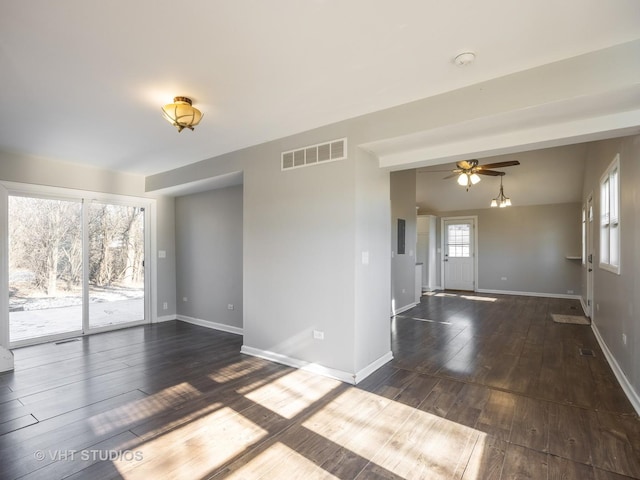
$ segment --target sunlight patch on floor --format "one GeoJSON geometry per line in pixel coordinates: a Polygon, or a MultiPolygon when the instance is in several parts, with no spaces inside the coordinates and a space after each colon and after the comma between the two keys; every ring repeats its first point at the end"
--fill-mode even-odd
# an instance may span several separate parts
{"type": "Polygon", "coordinates": [[[142,420],[159,414],[169,409],[173,409],[176,405],[195,398],[202,394],[189,383],[184,382],[146,397],[126,404],[90,418],[89,422],[95,434],[103,434],[117,429],[138,423],[142,420]]]}
{"type": "Polygon", "coordinates": [[[235,362],[225,367],[219,368],[214,372],[208,375],[210,379],[218,383],[225,383],[229,381],[239,379],[264,368],[266,363],[264,360],[254,358],[246,358],[238,362],[235,362]]]}
{"type": "Polygon", "coordinates": [[[489,302],[493,302],[497,301],[497,298],[490,297],[474,296],[462,295],[459,297],[469,300],[478,301],[489,302]]]}
{"type": "Polygon", "coordinates": [[[175,478],[202,478],[218,467],[244,452],[247,447],[256,443],[266,436],[268,432],[232,409],[225,407],[221,409],[153,439],[139,446],[136,450],[143,458],[137,462],[130,459],[117,460],[113,462],[119,473],[124,479],[175,478]]]}
{"type": "MultiPolygon", "coordinates": [[[[389,473],[408,479],[414,478],[419,479],[461,478],[463,474],[472,451],[483,448],[485,434],[474,429],[380,396],[356,389],[350,389],[312,415],[302,426],[371,462],[367,469],[387,477],[389,473]],[[354,409],[355,404],[360,408],[354,409]]],[[[481,480],[481,476],[469,470],[464,477],[472,480],[481,480]]],[[[471,465],[471,469],[480,467],[471,465]]]]}
{"type": "Polygon", "coordinates": [[[334,476],[325,471],[317,464],[283,444],[278,442],[271,446],[225,478],[232,479],[241,479],[245,480],[256,479],[305,479],[309,480],[314,479],[338,479],[339,477],[334,476]]]}
{"type": "Polygon", "coordinates": [[[245,395],[245,397],[287,419],[291,419],[320,399],[334,389],[341,385],[341,382],[300,370],[296,370],[245,395]]]}
{"type": "Polygon", "coordinates": [[[494,297],[490,297],[471,295],[453,293],[439,292],[427,292],[422,295],[428,296],[443,297],[455,297],[462,298],[466,300],[478,301],[487,302],[496,302],[498,299],[494,297]]]}

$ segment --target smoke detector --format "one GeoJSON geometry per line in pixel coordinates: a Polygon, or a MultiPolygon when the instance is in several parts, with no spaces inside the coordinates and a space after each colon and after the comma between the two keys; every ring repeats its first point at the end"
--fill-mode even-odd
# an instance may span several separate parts
{"type": "Polygon", "coordinates": [[[458,66],[465,66],[470,64],[474,62],[476,56],[475,53],[471,52],[465,52],[458,54],[454,59],[454,63],[458,66]]]}

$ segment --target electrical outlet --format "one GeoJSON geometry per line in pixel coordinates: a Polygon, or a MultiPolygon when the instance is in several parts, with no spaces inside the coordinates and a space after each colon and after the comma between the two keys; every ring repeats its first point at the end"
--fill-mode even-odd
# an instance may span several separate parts
{"type": "Polygon", "coordinates": [[[623,345],[627,346],[627,338],[626,334],[623,333],[622,336],[622,341],[623,345]]]}
{"type": "Polygon", "coordinates": [[[168,302],[163,302],[163,310],[167,310],[168,308],[168,302]]]}
{"type": "Polygon", "coordinates": [[[567,290],[567,294],[574,294],[574,291],[572,290],[567,290]]]}
{"type": "Polygon", "coordinates": [[[234,305],[232,304],[228,304],[227,307],[228,310],[234,310],[234,305]]]}
{"type": "Polygon", "coordinates": [[[313,333],[313,338],[319,340],[324,340],[324,332],[322,331],[314,330],[313,333]]]}
{"type": "Polygon", "coordinates": [[[188,300],[188,298],[187,297],[183,297],[182,300],[183,302],[187,302],[188,300]]]}
{"type": "Polygon", "coordinates": [[[502,276],[504,277],[501,277],[502,282],[503,281],[507,281],[507,277],[506,276],[502,276]]]}

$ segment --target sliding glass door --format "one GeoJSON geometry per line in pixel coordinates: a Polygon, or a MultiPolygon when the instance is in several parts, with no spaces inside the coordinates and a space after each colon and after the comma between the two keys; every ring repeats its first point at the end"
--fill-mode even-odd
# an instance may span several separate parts
{"type": "Polygon", "coordinates": [[[9,296],[10,340],[14,342],[41,337],[78,333],[83,329],[82,305],[83,299],[82,222],[82,203],[75,201],[15,196],[10,196],[8,204],[9,248],[9,296]]]}
{"type": "Polygon", "coordinates": [[[39,197],[11,192],[8,197],[8,257],[10,342],[15,346],[63,338],[146,322],[147,316],[147,292],[145,275],[146,235],[145,208],[139,205],[119,204],[83,198],[72,199],[39,197]]]}
{"type": "Polygon", "coordinates": [[[144,298],[145,294],[144,267],[145,250],[144,245],[144,209],[137,207],[98,203],[92,203],[88,205],[89,266],[88,271],[89,305],[88,312],[90,329],[141,321],[145,318],[144,298]]]}

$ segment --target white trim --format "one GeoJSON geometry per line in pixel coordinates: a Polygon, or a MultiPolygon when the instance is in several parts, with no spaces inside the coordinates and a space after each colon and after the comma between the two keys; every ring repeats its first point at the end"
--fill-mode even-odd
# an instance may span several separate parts
{"type": "Polygon", "coordinates": [[[336,379],[349,384],[355,385],[356,375],[343,371],[322,366],[318,364],[305,361],[277,353],[243,345],[240,353],[252,356],[265,359],[273,362],[300,369],[324,376],[330,378],[336,379]]]}
{"type": "Polygon", "coordinates": [[[196,318],[183,315],[176,315],[175,319],[188,323],[208,328],[226,332],[239,335],[243,335],[243,329],[238,327],[228,325],[205,320],[203,319],[196,318]]]}
{"type": "Polygon", "coordinates": [[[581,306],[586,317],[591,317],[588,306],[587,305],[584,298],[581,295],[579,299],[580,300],[581,306]]]}
{"type": "Polygon", "coordinates": [[[354,380],[356,384],[360,382],[370,375],[385,364],[394,359],[392,351],[390,351],[385,354],[356,373],[354,380]]]}
{"type": "Polygon", "coordinates": [[[591,327],[607,361],[624,392],[638,415],[640,415],[640,396],[634,389],[622,370],[600,334],[600,333],[596,325],[592,320],[591,327]]]}
{"type": "Polygon", "coordinates": [[[538,297],[549,298],[553,298],[572,299],[581,300],[581,295],[566,294],[562,294],[539,292],[532,292],[512,291],[502,290],[482,289],[478,289],[475,291],[479,293],[498,294],[506,295],[525,296],[538,297]]]}
{"type": "Polygon", "coordinates": [[[160,323],[170,321],[177,320],[177,316],[175,315],[167,315],[163,316],[158,316],[153,319],[152,318],[152,323],[160,323]]]}
{"type": "Polygon", "coordinates": [[[393,311],[391,316],[394,316],[409,310],[413,308],[419,304],[419,302],[415,302],[410,304],[409,304],[393,311]]]}
{"type": "Polygon", "coordinates": [[[14,369],[14,356],[12,351],[0,345],[0,372],[10,371],[14,369]]]}
{"type": "Polygon", "coordinates": [[[18,340],[10,343],[11,349],[19,348],[27,346],[31,346],[46,343],[54,343],[61,340],[66,340],[76,338],[83,338],[83,333],[81,329],[72,331],[55,334],[46,335],[37,337],[33,337],[22,340],[18,340]]]}
{"type": "Polygon", "coordinates": [[[10,350],[9,301],[8,268],[8,207],[8,192],[4,185],[0,184],[0,265],[5,266],[0,273],[0,291],[4,292],[0,297],[0,372],[8,371],[14,368],[13,354],[10,350]]]}

